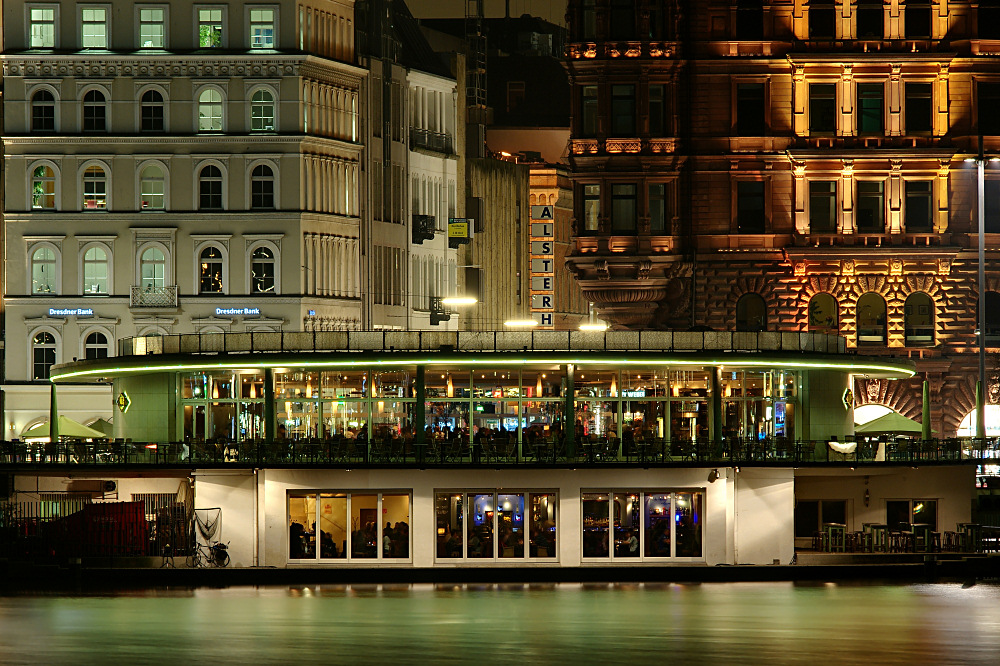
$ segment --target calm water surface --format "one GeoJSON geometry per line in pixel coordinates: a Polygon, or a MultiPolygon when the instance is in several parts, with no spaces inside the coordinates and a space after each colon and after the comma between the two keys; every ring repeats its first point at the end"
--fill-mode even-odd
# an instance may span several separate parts
{"type": "Polygon", "coordinates": [[[767,663],[1000,663],[1000,586],[980,585],[965,589],[958,585],[799,585],[788,583],[502,586],[465,587],[399,586],[195,589],[182,591],[153,590],[109,596],[21,596],[0,598],[0,663],[7,664],[262,664],[553,663],[767,663]]]}

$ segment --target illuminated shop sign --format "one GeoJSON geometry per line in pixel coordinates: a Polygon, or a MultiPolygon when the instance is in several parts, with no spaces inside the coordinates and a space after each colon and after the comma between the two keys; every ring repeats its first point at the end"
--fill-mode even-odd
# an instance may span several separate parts
{"type": "Polygon", "coordinates": [[[49,316],[67,316],[90,317],[94,316],[94,311],[90,308],[71,308],[67,309],[53,308],[49,308],[48,313],[49,316]]]}
{"type": "Polygon", "coordinates": [[[259,316],[261,313],[259,308],[252,308],[249,307],[245,308],[216,308],[214,313],[218,316],[259,316]]]}

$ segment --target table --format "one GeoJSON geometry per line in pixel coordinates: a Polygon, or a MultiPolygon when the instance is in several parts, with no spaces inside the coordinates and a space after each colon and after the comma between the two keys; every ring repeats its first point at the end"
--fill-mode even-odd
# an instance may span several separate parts
{"type": "Polygon", "coordinates": [[[912,540],[911,544],[913,553],[919,550],[931,551],[930,525],[917,523],[910,525],[909,535],[912,540]]]}
{"type": "Polygon", "coordinates": [[[980,552],[982,543],[982,525],[973,523],[958,523],[958,535],[960,546],[964,552],[980,552]]]}
{"type": "Polygon", "coordinates": [[[870,532],[872,536],[872,551],[886,552],[888,549],[888,528],[887,524],[863,523],[863,529],[870,532]]]}
{"type": "Polygon", "coordinates": [[[826,552],[845,552],[845,539],[846,525],[837,523],[823,523],[824,535],[824,544],[826,552]]]}

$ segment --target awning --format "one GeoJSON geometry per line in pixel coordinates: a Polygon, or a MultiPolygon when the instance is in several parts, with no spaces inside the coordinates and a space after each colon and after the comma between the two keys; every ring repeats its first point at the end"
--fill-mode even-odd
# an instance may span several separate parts
{"type": "MultiPolygon", "coordinates": [[[[62,437],[86,439],[104,439],[108,437],[104,433],[81,424],[65,416],[58,416],[58,436],[62,437]]],[[[50,425],[48,421],[37,425],[25,432],[22,436],[23,439],[45,438],[50,436],[50,425]]]]}
{"type": "Polygon", "coordinates": [[[855,434],[922,434],[922,424],[895,412],[891,412],[864,424],[855,426],[855,434]]]}

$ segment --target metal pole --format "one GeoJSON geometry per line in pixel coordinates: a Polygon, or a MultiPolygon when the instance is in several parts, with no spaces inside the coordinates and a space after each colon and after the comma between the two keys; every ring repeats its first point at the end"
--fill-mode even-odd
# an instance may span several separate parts
{"type": "Polygon", "coordinates": [[[985,296],[986,292],[985,275],[985,197],[983,139],[980,132],[979,141],[979,155],[977,161],[978,195],[978,276],[979,302],[978,306],[979,350],[979,377],[977,389],[977,398],[976,437],[982,441],[985,437],[985,394],[986,390],[985,381],[986,377],[985,366],[986,311],[985,296]]]}

